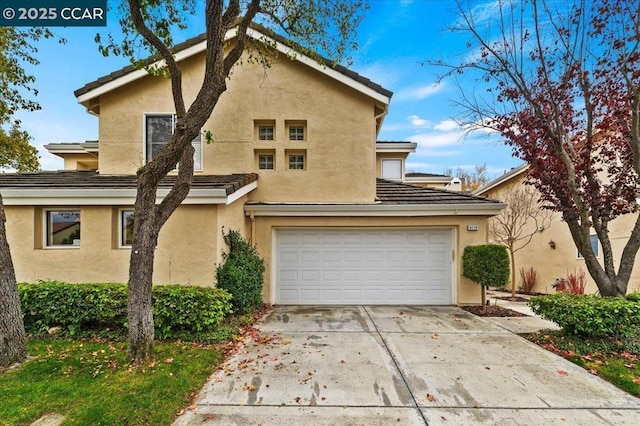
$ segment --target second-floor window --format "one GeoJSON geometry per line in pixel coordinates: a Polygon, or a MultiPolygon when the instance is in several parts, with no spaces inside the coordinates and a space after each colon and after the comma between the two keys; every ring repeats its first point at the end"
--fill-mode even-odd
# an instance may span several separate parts
{"type": "Polygon", "coordinates": [[[258,163],[259,165],[259,169],[262,170],[273,170],[274,168],[274,156],[271,154],[266,154],[262,155],[259,155],[258,163]]]}
{"type": "Polygon", "coordinates": [[[262,141],[267,140],[274,140],[274,126],[272,125],[260,125],[258,128],[258,139],[262,141]]]}
{"type": "MultiPolygon", "coordinates": [[[[149,162],[159,151],[165,144],[169,142],[174,132],[177,118],[175,114],[147,114],[145,117],[145,128],[146,162],[149,162]]],[[[202,135],[200,134],[192,140],[192,144],[195,150],[194,155],[194,170],[202,170],[202,135]]]]}
{"type": "Polygon", "coordinates": [[[296,154],[297,155],[289,155],[288,159],[289,161],[289,169],[296,170],[304,170],[305,168],[304,155],[300,155],[296,154]]]}
{"type": "Polygon", "coordinates": [[[304,133],[304,126],[300,125],[296,125],[294,126],[289,126],[289,140],[296,141],[301,141],[305,140],[304,133]]]}
{"type": "Polygon", "coordinates": [[[382,166],[381,175],[382,179],[395,180],[402,180],[403,176],[403,161],[400,159],[382,159],[382,166]]]}

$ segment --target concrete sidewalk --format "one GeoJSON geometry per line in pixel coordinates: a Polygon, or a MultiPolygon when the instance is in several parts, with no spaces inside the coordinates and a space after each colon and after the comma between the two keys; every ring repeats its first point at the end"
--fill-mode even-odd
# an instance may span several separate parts
{"type": "MultiPolygon", "coordinates": [[[[490,304],[500,306],[527,315],[527,317],[486,317],[485,319],[510,331],[517,334],[530,333],[545,329],[556,330],[561,329],[558,325],[551,321],[546,320],[536,315],[527,304],[526,302],[514,301],[500,299],[503,297],[509,297],[511,293],[492,291],[487,291],[487,299],[490,304]]],[[[528,296],[517,295],[528,299],[528,296]]]]}
{"type": "Polygon", "coordinates": [[[212,376],[201,392],[195,408],[176,420],[176,425],[386,425],[391,424],[414,425],[536,424],[589,425],[597,424],[640,425],[640,401],[567,361],[542,349],[495,324],[454,307],[355,307],[278,307],[263,319],[260,329],[271,340],[263,344],[249,343],[212,376]]]}

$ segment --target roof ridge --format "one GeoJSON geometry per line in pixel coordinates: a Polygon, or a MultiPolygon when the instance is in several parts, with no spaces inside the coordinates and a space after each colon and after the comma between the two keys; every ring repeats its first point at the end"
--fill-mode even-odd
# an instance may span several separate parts
{"type": "MultiPolygon", "coordinates": [[[[264,35],[273,39],[292,49],[303,53],[305,50],[314,52],[314,60],[320,64],[331,68],[371,89],[380,94],[390,98],[393,94],[391,91],[356,72],[327,58],[312,50],[292,41],[268,28],[256,23],[251,23],[249,27],[257,31],[265,33],[264,35]]],[[[74,96],[78,97],[108,82],[140,69],[140,68],[133,65],[128,65],[120,69],[112,72],[86,84],[80,88],[74,91],[74,96]]],[[[200,43],[206,41],[206,33],[202,33],[175,45],[171,48],[171,52],[175,54],[200,43]]],[[[151,56],[137,62],[143,65],[148,65],[159,60],[157,57],[151,56]]]]}

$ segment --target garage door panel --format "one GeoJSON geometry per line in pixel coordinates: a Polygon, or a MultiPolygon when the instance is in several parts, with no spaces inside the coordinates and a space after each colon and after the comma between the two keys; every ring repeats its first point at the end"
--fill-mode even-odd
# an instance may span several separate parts
{"type": "Polygon", "coordinates": [[[276,231],[276,303],[289,304],[450,304],[452,300],[451,257],[452,231],[444,229],[423,229],[284,229],[276,231]]]}

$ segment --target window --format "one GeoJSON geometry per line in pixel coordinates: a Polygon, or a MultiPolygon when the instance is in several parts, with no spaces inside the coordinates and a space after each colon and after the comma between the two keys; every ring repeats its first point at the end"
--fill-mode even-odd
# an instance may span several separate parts
{"type": "Polygon", "coordinates": [[[399,159],[382,159],[382,166],[381,175],[382,179],[395,180],[402,180],[403,174],[403,160],[399,159]]]}
{"type": "MultiPolygon", "coordinates": [[[[599,257],[599,241],[597,235],[593,234],[591,235],[590,236],[590,241],[592,249],[596,257],[599,257]]],[[[578,250],[577,252],[577,258],[581,259],[584,258],[582,254],[578,250]]]]}
{"type": "Polygon", "coordinates": [[[133,234],[134,214],[134,210],[120,210],[120,246],[123,247],[131,246],[133,242],[133,234]]]}
{"type": "Polygon", "coordinates": [[[81,229],[80,210],[52,210],[46,212],[46,247],[76,247],[80,246],[80,235],[81,229]]]}
{"type": "Polygon", "coordinates": [[[290,126],[289,129],[289,140],[296,141],[303,141],[304,139],[304,126],[290,126]]]}
{"type": "Polygon", "coordinates": [[[274,156],[271,154],[266,154],[262,155],[259,155],[258,164],[260,170],[273,170],[274,168],[274,156]]]}
{"type": "Polygon", "coordinates": [[[296,154],[294,155],[289,155],[288,160],[289,158],[289,169],[294,170],[304,170],[305,166],[304,157],[305,156],[300,154],[296,154]]]}
{"type": "Polygon", "coordinates": [[[293,141],[305,141],[307,136],[306,133],[306,120],[285,120],[285,126],[287,130],[288,136],[288,140],[293,141]]]}
{"type": "MultiPolygon", "coordinates": [[[[149,162],[171,138],[174,132],[176,121],[177,119],[175,114],[147,114],[145,117],[146,161],[149,162]]],[[[202,135],[200,134],[192,140],[192,144],[195,150],[194,155],[194,170],[202,170],[202,135]]]]}
{"type": "Polygon", "coordinates": [[[258,139],[263,141],[268,140],[274,140],[274,129],[273,125],[262,125],[258,126],[258,139]]]}

